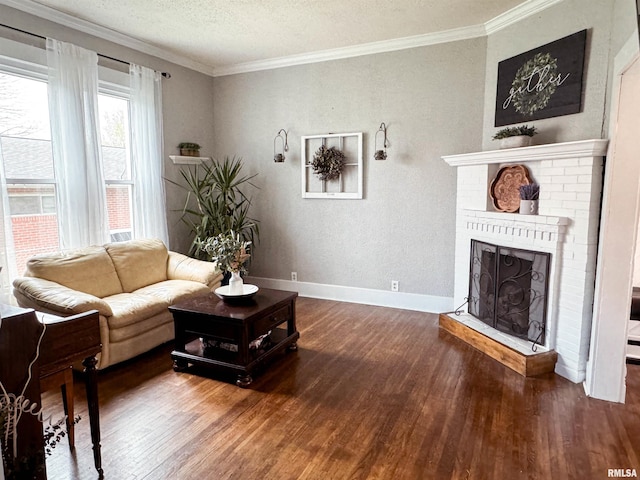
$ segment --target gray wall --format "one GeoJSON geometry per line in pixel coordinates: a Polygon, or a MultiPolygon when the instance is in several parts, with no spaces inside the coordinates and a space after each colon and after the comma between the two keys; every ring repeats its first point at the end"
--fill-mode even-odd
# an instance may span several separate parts
{"type": "Polygon", "coordinates": [[[400,281],[400,291],[450,297],[453,292],[453,258],[456,173],[441,160],[441,155],[480,149],[484,91],[485,39],[476,39],[403,51],[216,78],[214,99],[215,149],[217,156],[236,155],[244,158],[248,172],[258,173],[257,182],[261,188],[254,196],[254,214],[261,222],[261,238],[250,272],[253,276],[290,280],[290,271],[297,271],[298,281],[385,290],[389,290],[391,279],[400,281]],[[364,131],[364,200],[301,199],[300,136],[305,135],[364,131]],[[381,122],[386,122],[390,144],[387,161],[373,161],[374,136],[381,122]],[[289,130],[290,151],[284,164],[273,163],[273,139],[280,127],[289,130]]]}
{"type": "Polygon", "coordinates": [[[534,144],[541,144],[607,137],[606,121],[609,105],[606,99],[610,96],[612,59],[635,28],[635,7],[632,0],[591,1],[577,0],[565,0],[538,14],[534,15],[489,36],[487,46],[483,148],[487,150],[498,148],[491,138],[499,128],[494,127],[497,72],[498,62],[584,29],[588,29],[583,84],[583,108],[582,113],[528,122],[538,128],[539,133],[534,139],[534,144]]]}
{"type": "MultiPolygon", "coordinates": [[[[0,17],[3,24],[41,35],[72,43],[108,56],[136,63],[157,70],[171,72],[172,78],[163,80],[163,114],[165,147],[165,174],[167,178],[175,180],[179,179],[178,167],[173,165],[168,155],[178,153],[176,145],[184,141],[195,141],[203,146],[202,155],[211,155],[213,148],[212,134],[213,130],[213,78],[203,74],[107,41],[76,31],[5,6],[0,4],[0,17]]],[[[184,192],[167,183],[167,201],[170,241],[170,248],[180,251],[187,251],[190,243],[188,231],[179,219],[184,200],[184,192]]],[[[43,46],[44,42],[29,36],[0,27],[0,36],[24,43],[43,46]]],[[[128,67],[112,62],[100,62],[121,70],[128,71],[128,67]]],[[[3,50],[0,54],[11,56],[18,53],[3,50]]]]}

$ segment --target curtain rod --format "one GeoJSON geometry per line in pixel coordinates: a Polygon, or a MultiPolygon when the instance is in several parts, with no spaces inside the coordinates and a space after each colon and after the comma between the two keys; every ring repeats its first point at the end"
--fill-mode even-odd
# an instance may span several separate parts
{"type": "MultiPolygon", "coordinates": [[[[0,23],[0,26],[8,29],[35,37],[43,40],[47,40],[47,37],[14,27],[0,23]]],[[[119,59],[103,54],[97,53],[98,56],[103,58],[127,65],[130,65],[130,62],[119,59]]],[[[163,77],[168,79],[171,78],[171,74],[167,72],[160,72],[163,77]]]]}

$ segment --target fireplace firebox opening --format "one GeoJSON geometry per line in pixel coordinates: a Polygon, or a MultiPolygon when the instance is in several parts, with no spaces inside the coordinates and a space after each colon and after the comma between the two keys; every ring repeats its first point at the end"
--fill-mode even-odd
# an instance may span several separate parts
{"type": "Polygon", "coordinates": [[[551,254],[496,245],[472,239],[471,244],[469,279],[469,313],[490,326],[500,331],[532,342],[541,345],[545,345],[546,321],[550,260],[551,254]]]}

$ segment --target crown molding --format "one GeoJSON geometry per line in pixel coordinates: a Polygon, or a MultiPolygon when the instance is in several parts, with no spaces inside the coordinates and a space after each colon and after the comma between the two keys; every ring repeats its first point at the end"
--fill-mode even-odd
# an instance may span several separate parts
{"type": "Polygon", "coordinates": [[[0,5],[4,5],[55,23],[132,49],[208,75],[212,75],[212,67],[200,63],[134,38],[99,25],[72,16],[31,0],[0,0],[0,5]]]}
{"type": "Polygon", "coordinates": [[[495,17],[484,24],[487,35],[494,33],[519,21],[527,17],[538,13],[554,5],[563,1],[564,0],[528,0],[519,5],[495,17]]]}
{"type": "Polygon", "coordinates": [[[395,51],[481,37],[486,36],[485,25],[472,26],[433,33],[400,38],[345,47],[263,60],[236,64],[225,67],[214,68],[213,76],[222,76],[313,63],[395,51]]]}
{"type": "Polygon", "coordinates": [[[214,77],[314,63],[388,52],[476,38],[487,36],[532,15],[564,0],[527,0],[521,4],[483,24],[438,32],[358,45],[250,62],[241,63],[215,68],[192,60],[121,33],[72,16],[31,0],[0,0],[0,5],[4,5],[76,30],[135,50],[214,77]]]}
{"type": "Polygon", "coordinates": [[[407,49],[476,38],[483,37],[496,32],[525,18],[540,12],[553,5],[564,0],[528,0],[483,24],[438,32],[358,45],[335,49],[319,51],[304,54],[281,57],[252,62],[241,63],[213,69],[214,77],[307,64],[360,56],[407,49]]]}

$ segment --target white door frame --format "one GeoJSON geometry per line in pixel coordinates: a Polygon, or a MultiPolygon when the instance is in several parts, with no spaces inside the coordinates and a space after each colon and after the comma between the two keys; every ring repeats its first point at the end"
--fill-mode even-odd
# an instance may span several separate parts
{"type": "Polygon", "coordinates": [[[638,141],[640,137],[640,123],[637,118],[640,107],[640,58],[638,52],[638,36],[634,33],[614,60],[614,82],[609,133],[610,139],[605,169],[603,195],[590,350],[584,385],[587,395],[609,401],[624,402],[626,391],[626,344],[633,278],[633,262],[640,209],[640,167],[638,141]]]}

